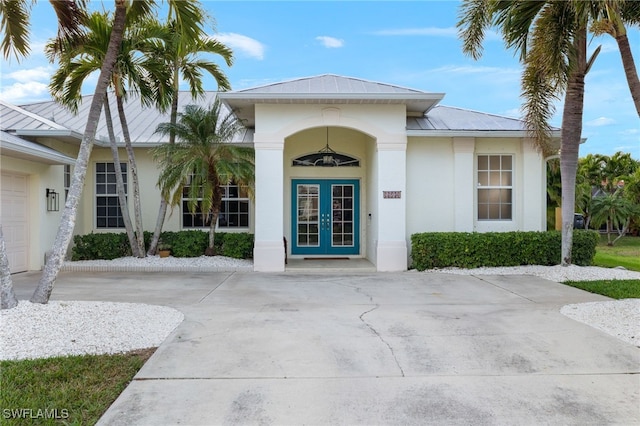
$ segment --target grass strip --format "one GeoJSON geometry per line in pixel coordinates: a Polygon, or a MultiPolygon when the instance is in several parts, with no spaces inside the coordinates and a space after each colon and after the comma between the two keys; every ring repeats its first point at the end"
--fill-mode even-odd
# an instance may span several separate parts
{"type": "Polygon", "coordinates": [[[593,293],[609,297],[615,299],[640,298],[640,280],[601,280],[597,281],[566,281],[564,284],[593,293]]]}
{"type": "Polygon", "coordinates": [[[93,425],[116,399],[156,349],[152,348],[121,354],[72,356],[30,360],[8,361],[0,361],[0,425],[93,425]]]}
{"type": "Polygon", "coordinates": [[[631,257],[624,257],[620,255],[597,251],[592,265],[596,266],[612,268],[619,266],[621,266],[629,270],[636,271],[640,271],[640,257],[635,258],[631,257]]]}
{"type": "Polygon", "coordinates": [[[595,257],[593,262],[593,266],[608,267],[612,267],[621,266],[629,270],[640,271],[640,237],[626,236],[622,238],[613,246],[607,246],[606,236],[603,235],[597,247],[595,257]]]}

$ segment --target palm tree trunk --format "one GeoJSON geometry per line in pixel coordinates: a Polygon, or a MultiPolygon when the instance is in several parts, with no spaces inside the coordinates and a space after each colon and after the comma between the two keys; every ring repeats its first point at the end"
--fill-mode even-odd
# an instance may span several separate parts
{"type": "Polygon", "coordinates": [[[126,0],[115,0],[115,9],[114,20],[108,48],[96,87],[89,112],[87,123],[75,165],[67,200],[52,250],[52,253],[45,265],[42,276],[35,291],[30,300],[34,303],[47,303],[49,299],[72,237],[76,219],[77,209],[82,192],[89,160],[100,117],[106,91],[117,57],[124,32],[126,13],[126,0]]]}
{"type": "Polygon", "coordinates": [[[136,233],[138,249],[138,253],[137,257],[143,258],[146,254],[144,240],[144,232],[143,228],[141,206],[139,182],[137,170],[137,166],[128,128],[128,124],[125,115],[122,96],[117,96],[117,106],[128,158],[132,180],[133,195],[134,213],[136,225],[136,233]]]}
{"type": "Polygon", "coordinates": [[[614,38],[618,45],[625,73],[627,80],[638,116],[640,117],[640,82],[636,68],[634,58],[626,32],[614,38]]]}
{"type": "Polygon", "coordinates": [[[18,305],[18,301],[14,292],[8,258],[7,256],[5,242],[3,236],[1,223],[0,226],[0,310],[10,309],[18,305]]]}
{"type": "Polygon", "coordinates": [[[575,208],[575,186],[580,142],[581,138],[584,102],[584,84],[586,68],[586,28],[582,28],[576,32],[573,44],[576,55],[576,62],[570,72],[564,103],[561,138],[561,154],[560,158],[561,166],[562,198],[562,231],[561,254],[561,266],[567,266],[571,264],[573,233],[573,227],[575,208]]]}
{"type": "MultiPolygon", "coordinates": [[[[147,254],[152,255],[156,253],[166,214],[168,203],[166,199],[161,198],[159,210],[153,235],[151,241],[149,249],[147,254]]],[[[170,124],[175,125],[177,121],[179,90],[179,70],[176,64],[173,71],[173,82],[174,88],[173,97],[171,105],[170,118],[170,124]]],[[[171,131],[169,135],[169,144],[175,144],[175,132],[171,131]]]]}
{"type": "Polygon", "coordinates": [[[215,229],[218,219],[219,211],[214,211],[216,212],[212,212],[210,225],[209,230],[209,246],[205,253],[208,256],[216,256],[215,247],[215,229]]]}
{"type": "Polygon", "coordinates": [[[120,166],[120,161],[112,119],[108,96],[108,93],[105,93],[104,107],[106,124],[108,131],[116,178],[117,190],[120,207],[126,232],[132,253],[133,256],[140,257],[138,245],[135,236],[129,212],[127,198],[124,189],[124,182],[120,166]]]}

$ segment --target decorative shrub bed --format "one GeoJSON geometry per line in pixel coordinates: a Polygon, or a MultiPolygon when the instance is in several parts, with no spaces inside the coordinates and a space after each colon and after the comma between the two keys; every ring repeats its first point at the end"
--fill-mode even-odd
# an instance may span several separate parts
{"type": "MultiPolygon", "coordinates": [[[[84,235],[75,235],[74,240],[74,245],[72,249],[72,260],[82,260],[111,259],[122,257],[131,256],[131,252],[126,233],[93,233],[84,235]]],[[[193,230],[175,232],[168,231],[161,234],[162,243],[171,247],[172,257],[198,257],[203,255],[208,244],[208,232],[193,230]]],[[[254,235],[246,233],[230,233],[216,232],[215,237],[215,248],[216,254],[234,258],[247,259],[252,258],[254,241],[254,235]]],[[[151,238],[151,232],[145,232],[145,244],[148,249],[151,238]]]]}
{"type": "MultiPolygon", "coordinates": [[[[445,232],[413,234],[411,238],[412,250],[413,268],[420,270],[449,267],[468,268],[531,265],[555,265],[560,263],[561,255],[561,233],[557,231],[541,232],[466,233],[445,232]]],[[[572,256],[572,264],[587,266],[592,264],[599,236],[595,231],[574,230],[572,256]]]]}

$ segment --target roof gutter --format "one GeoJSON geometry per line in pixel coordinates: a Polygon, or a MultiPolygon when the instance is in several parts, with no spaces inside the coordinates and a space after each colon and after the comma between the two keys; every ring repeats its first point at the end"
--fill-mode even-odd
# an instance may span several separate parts
{"type": "Polygon", "coordinates": [[[30,157],[34,160],[46,160],[46,162],[51,164],[74,165],[76,161],[76,159],[67,156],[50,149],[45,150],[40,150],[16,144],[9,141],[3,141],[3,150],[5,155],[13,153],[21,154],[24,156],[30,157]]]}
{"type": "MultiPolygon", "coordinates": [[[[505,137],[519,138],[530,137],[530,133],[525,130],[507,130],[503,131],[499,130],[485,130],[487,131],[479,130],[407,130],[407,136],[410,137],[496,137],[507,138],[505,137]]],[[[553,138],[560,138],[561,134],[560,130],[550,132],[553,138]]]]}

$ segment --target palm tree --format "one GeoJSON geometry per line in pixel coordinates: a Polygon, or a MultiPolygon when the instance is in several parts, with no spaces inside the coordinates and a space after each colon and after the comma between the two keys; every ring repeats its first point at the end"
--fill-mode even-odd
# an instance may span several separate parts
{"type": "MultiPolygon", "coordinates": [[[[0,0],[0,29],[3,35],[0,44],[5,59],[13,55],[19,60],[28,55],[30,50],[29,41],[29,6],[25,0],[0,0]]],[[[85,13],[85,2],[82,0],[78,2],[63,2],[51,1],[58,20],[58,36],[62,39],[75,36],[80,29],[80,25],[85,13]]],[[[3,237],[0,234],[0,267],[1,285],[0,289],[2,300],[0,304],[0,309],[8,309],[17,305],[10,275],[10,269],[3,237]]],[[[110,63],[105,61],[101,74],[109,72],[110,63]]],[[[89,138],[83,137],[83,141],[93,139],[93,137],[89,138]]],[[[95,113],[95,107],[89,111],[95,113]]],[[[99,85],[103,80],[99,79],[99,85]]]]}
{"type": "MultiPolygon", "coordinates": [[[[220,42],[210,37],[204,37],[197,39],[187,39],[179,36],[178,27],[181,23],[174,19],[163,26],[164,35],[161,42],[156,43],[155,47],[156,55],[163,58],[171,72],[172,92],[170,116],[170,122],[174,126],[177,122],[179,93],[179,85],[182,76],[189,86],[191,95],[194,100],[204,93],[202,82],[203,72],[207,72],[216,80],[219,90],[229,90],[231,87],[225,75],[216,63],[198,57],[203,54],[213,54],[221,56],[229,67],[233,64],[233,53],[229,48],[220,42]]],[[[155,254],[164,223],[168,203],[166,199],[161,198],[156,224],[148,252],[150,254],[155,254]]],[[[175,134],[172,130],[169,134],[169,144],[173,144],[175,140],[175,134]]]]}
{"type": "Polygon", "coordinates": [[[610,156],[604,156],[603,181],[605,187],[604,189],[609,192],[615,192],[619,186],[624,186],[625,181],[632,175],[638,167],[638,163],[632,158],[630,153],[624,153],[619,151],[610,156]]]}
{"type": "MultiPolygon", "coordinates": [[[[155,103],[161,108],[167,108],[167,94],[171,89],[168,82],[170,76],[163,63],[148,55],[144,55],[144,51],[150,40],[161,35],[158,25],[147,20],[135,20],[135,16],[131,16],[133,11],[129,7],[127,25],[116,65],[111,78],[111,85],[116,97],[116,103],[132,178],[133,199],[136,228],[135,234],[129,218],[123,183],[120,173],[116,173],[118,180],[118,192],[123,219],[133,255],[137,257],[145,256],[139,184],[135,157],[129,134],[126,116],[124,110],[124,100],[128,93],[126,89],[139,91],[141,100],[146,106],[155,103]]],[[[110,19],[107,13],[93,12],[87,20],[87,31],[82,37],[66,42],[51,41],[46,48],[47,55],[51,61],[60,59],[60,67],[53,76],[50,88],[55,99],[75,111],[81,98],[81,85],[102,63],[111,31],[110,19]]],[[[120,164],[115,140],[112,131],[110,135],[114,164],[120,164]]],[[[105,103],[105,110],[108,127],[112,130],[111,116],[105,103]]]]}
{"type": "Polygon", "coordinates": [[[165,123],[158,126],[157,132],[166,135],[174,132],[178,141],[173,144],[165,144],[153,149],[154,158],[159,162],[160,172],[158,183],[163,196],[173,206],[180,204],[185,193],[188,199],[188,208],[191,213],[203,213],[209,226],[209,244],[206,255],[214,255],[215,229],[222,204],[223,186],[233,182],[245,187],[251,192],[254,179],[254,160],[253,149],[232,144],[233,137],[242,130],[242,125],[232,112],[223,112],[220,100],[216,99],[208,109],[193,105],[188,105],[183,113],[179,113],[177,124],[165,123]]]}
{"type": "MultiPolygon", "coordinates": [[[[42,276],[30,301],[36,303],[47,303],[49,299],[72,237],[80,197],[84,184],[88,164],[106,91],[110,80],[124,32],[126,18],[127,0],[114,0],[115,6],[112,29],[108,47],[96,86],[73,174],[66,204],[50,256],[45,265],[42,276]]],[[[3,36],[1,43],[6,58],[13,53],[18,57],[26,55],[28,51],[28,6],[25,0],[0,0],[1,24],[3,36]]],[[[169,8],[175,11],[175,17],[184,24],[179,28],[183,37],[194,38],[201,36],[202,31],[200,27],[193,24],[195,16],[202,14],[199,3],[175,0],[168,0],[169,8]]],[[[62,2],[52,1],[55,10],[67,6],[67,10],[84,13],[83,2],[62,2]]],[[[154,1],[132,1],[130,6],[142,14],[149,14],[154,1]]],[[[59,28],[63,28],[66,20],[58,14],[59,28]]],[[[71,25],[71,33],[75,26],[71,25]]]]}
{"type": "MultiPolygon", "coordinates": [[[[9,58],[12,54],[19,60],[30,53],[29,36],[29,22],[30,6],[26,0],[0,0],[0,31],[4,34],[0,43],[4,58],[9,58]]],[[[76,38],[82,31],[82,22],[86,12],[86,0],[72,1],[62,1],[50,0],[58,21],[58,39],[76,38]]]]}
{"type": "Polygon", "coordinates": [[[0,223],[0,309],[10,309],[17,306],[18,302],[14,292],[6,249],[2,230],[2,226],[0,223]]]}
{"type": "Polygon", "coordinates": [[[603,0],[599,2],[602,9],[602,17],[593,23],[591,30],[596,34],[608,34],[615,39],[619,49],[626,77],[638,116],[640,117],[640,82],[636,68],[632,50],[629,41],[625,24],[627,22],[636,25],[640,24],[640,2],[636,1],[603,0]]]}
{"type": "Polygon", "coordinates": [[[625,235],[629,227],[632,218],[638,214],[638,206],[634,206],[629,199],[623,197],[621,191],[615,191],[617,192],[604,194],[594,198],[592,210],[592,222],[598,227],[606,222],[607,241],[607,245],[613,246],[618,239],[625,235]],[[615,240],[611,241],[611,233],[616,229],[619,235],[615,240]]]}
{"type": "Polygon", "coordinates": [[[532,1],[520,0],[508,2],[496,0],[464,0],[461,9],[461,18],[458,25],[463,43],[463,51],[476,59],[481,56],[485,31],[492,26],[498,27],[508,48],[514,48],[519,54],[524,67],[521,84],[524,101],[525,121],[530,132],[541,150],[548,154],[550,150],[550,130],[549,121],[555,110],[552,102],[565,95],[562,119],[561,148],[562,204],[562,238],[561,265],[571,264],[571,253],[575,204],[575,189],[577,162],[581,135],[584,98],[584,80],[599,50],[588,60],[586,51],[587,25],[593,11],[586,2],[572,1],[532,1]]]}

